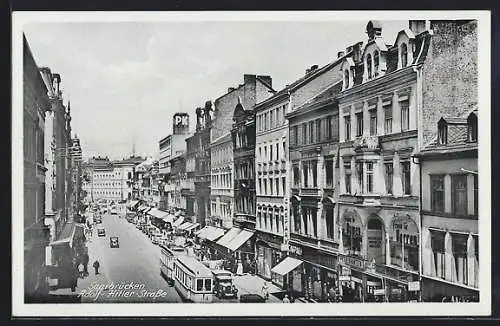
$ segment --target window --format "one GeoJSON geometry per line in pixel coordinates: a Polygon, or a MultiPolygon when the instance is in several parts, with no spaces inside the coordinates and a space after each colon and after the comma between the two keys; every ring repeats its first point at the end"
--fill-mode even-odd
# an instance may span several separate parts
{"type": "Polygon", "coordinates": [[[270,129],[274,128],[274,112],[275,114],[274,110],[270,110],[269,114],[270,116],[270,129]]]}
{"type": "Polygon", "coordinates": [[[406,131],[409,130],[409,121],[410,117],[409,110],[409,102],[408,100],[404,100],[399,103],[400,104],[401,112],[401,129],[402,131],[406,131]]]}
{"type": "Polygon", "coordinates": [[[410,167],[410,161],[406,161],[401,163],[402,183],[404,196],[405,195],[410,195],[411,193],[411,186],[410,182],[411,178],[410,167]]]}
{"type": "Polygon", "coordinates": [[[344,164],[345,178],[345,182],[346,190],[345,188],[346,193],[350,194],[351,192],[351,162],[346,162],[344,164]]]}
{"type": "Polygon", "coordinates": [[[384,124],[384,128],[385,134],[389,134],[392,133],[392,103],[383,106],[384,112],[384,117],[385,119],[384,124]]]}
{"type": "Polygon", "coordinates": [[[326,186],[329,187],[333,187],[334,182],[333,179],[333,170],[334,168],[333,163],[333,159],[328,159],[326,160],[325,161],[326,186]]]}
{"type": "Polygon", "coordinates": [[[263,183],[264,185],[264,195],[267,195],[267,179],[264,179],[263,183]]]}
{"type": "Polygon", "coordinates": [[[351,136],[351,121],[350,116],[346,116],[344,117],[345,131],[345,139],[346,141],[350,140],[351,136]]]}
{"type": "Polygon", "coordinates": [[[344,89],[350,88],[349,87],[349,70],[345,70],[344,73],[344,89]]]}
{"type": "Polygon", "coordinates": [[[384,168],[385,173],[385,177],[386,193],[388,194],[392,194],[393,178],[393,164],[391,161],[390,163],[386,163],[384,164],[385,170],[384,168]]]}
{"type": "Polygon", "coordinates": [[[438,144],[439,144],[443,145],[447,143],[447,124],[444,120],[440,120],[438,124],[438,144]]]}
{"type": "Polygon", "coordinates": [[[197,284],[196,290],[198,291],[202,291],[203,289],[203,280],[201,279],[197,279],[196,285],[197,284]]]}
{"type": "Polygon", "coordinates": [[[401,66],[401,68],[403,68],[407,66],[408,60],[407,49],[407,45],[404,43],[403,43],[400,48],[401,66]]]}
{"type": "Polygon", "coordinates": [[[356,136],[359,137],[363,135],[363,112],[358,112],[360,113],[356,113],[356,136]]]}
{"type": "Polygon", "coordinates": [[[298,143],[298,128],[297,126],[293,126],[291,129],[291,141],[292,145],[297,145],[298,143]]]}
{"type": "Polygon", "coordinates": [[[315,141],[317,142],[321,141],[321,119],[317,119],[316,122],[316,136],[315,141]]]}
{"type": "Polygon", "coordinates": [[[445,242],[444,244],[445,236],[445,232],[431,230],[431,247],[434,257],[434,271],[436,277],[444,279],[445,277],[445,242]]]}
{"type": "Polygon", "coordinates": [[[307,124],[303,124],[301,125],[302,129],[302,139],[301,144],[307,144],[307,124]]]}
{"type": "Polygon", "coordinates": [[[467,133],[468,137],[467,137],[469,142],[477,142],[477,132],[478,134],[477,125],[477,116],[473,113],[471,114],[470,114],[467,120],[467,133]]]}
{"type": "Polygon", "coordinates": [[[358,255],[361,251],[362,240],[361,229],[358,225],[353,224],[354,218],[344,218],[349,221],[343,224],[342,237],[343,235],[343,244],[346,251],[351,252],[358,255]]]}
{"type": "Polygon", "coordinates": [[[308,129],[309,133],[309,136],[308,143],[314,143],[315,139],[314,141],[314,122],[312,121],[310,122],[309,123],[308,129]]]}
{"type": "Polygon", "coordinates": [[[279,160],[279,144],[278,141],[275,145],[276,160],[279,160]]]}
{"type": "Polygon", "coordinates": [[[305,161],[303,164],[303,170],[304,182],[303,187],[305,188],[309,187],[308,172],[308,165],[305,161]]]}
{"type": "Polygon", "coordinates": [[[210,279],[205,279],[205,289],[207,292],[211,292],[212,291],[211,286],[211,284],[212,280],[210,279]]]}
{"type": "Polygon", "coordinates": [[[268,128],[268,116],[267,118],[268,113],[266,113],[268,112],[264,113],[264,130],[267,130],[268,128]]]}
{"type": "Polygon", "coordinates": [[[478,175],[474,175],[474,190],[473,188],[474,196],[474,213],[477,219],[478,213],[478,206],[479,208],[478,201],[478,175]]]}
{"type": "Polygon", "coordinates": [[[334,207],[331,205],[326,205],[325,210],[326,210],[326,214],[325,218],[326,220],[326,224],[327,238],[332,239],[334,238],[334,207]]]}
{"type": "Polygon", "coordinates": [[[357,162],[355,166],[358,179],[358,192],[359,190],[362,194],[364,191],[364,186],[363,188],[364,182],[363,163],[364,162],[357,162]]]}
{"type": "Polygon", "coordinates": [[[283,141],[282,143],[283,155],[282,160],[286,160],[287,158],[287,154],[286,141],[283,141]]]}
{"type": "Polygon", "coordinates": [[[298,187],[300,184],[300,175],[299,166],[296,164],[294,164],[293,167],[293,182],[295,187],[298,187]]]}
{"type": "Polygon", "coordinates": [[[286,177],[283,176],[282,179],[282,194],[285,195],[286,191],[287,187],[286,189],[286,177]]]}
{"type": "Polygon", "coordinates": [[[380,52],[376,51],[374,53],[374,59],[373,57],[374,63],[374,75],[375,77],[378,76],[379,72],[379,53],[380,52]]]}
{"type": "Polygon", "coordinates": [[[375,108],[370,110],[370,135],[372,135],[372,136],[377,134],[377,109],[375,108]]]}
{"type": "Polygon", "coordinates": [[[279,177],[276,177],[275,180],[275,186],[276,194],[277,196],[281,195],[279,193],[279,177]]]}
{"type": "Polygon", "coordinates": [[[366,191],[368,193],[373,193],[373,184],[374,180],[373,173],[373,162],[366,162],[366,174],[367,178],[366,191]]]}
{"type": "Polygon", "coordinates": [[[444,213],[445,204],[444,203],[444,175],[430,175],[431,185],[431,211],[439,213],[444,213]]]}
{"type": "Polygon", "coordinates": [[[468,215],[467,212],[467,175],[463,174],[451,175],[452,189],[452,214],[459,216],[464,216],[468,215]]]}
{"type": "Polygon", "coordinates": [[[312,161],[311,167],[312,171],[313,183],[313,187],[316,188],[318,187],[317,172],[317,161],[312,161]]]}
{"type": "Polygon", "coordinates": [[[452,249],[455,260],[456,278],[459,283],[464,284],[468,284],[468,274],[467,251],[467,246],[468,234],[452,234],[451,239],[452,237],[452,249]]]}
{"type": "Polygon", "coordinates": [[[366,58],[366,62],[367,72],[368,79],[372,78],[372,61],[371,56],[369,53],[366,58]]]}
{"type": "Polygon", "coordinates": [[[268,159],[267,152],[267,145],[264,145],[264,158],[267,162],[268,159]]]}
{"type": "Polygon", "coordinates": [[[270,153],[269,160],[271,160],[273,159],[273,145],[271,144],[270,143],[269,148],[270,153]]]}
{"type": "Polygon", "coordinates": [[[281,120],[281,115],[280,110],[281,112],[281,107],[277,107],[276,110],[276,126],[279,126],[281,123],[280,118],[281,120]]]}

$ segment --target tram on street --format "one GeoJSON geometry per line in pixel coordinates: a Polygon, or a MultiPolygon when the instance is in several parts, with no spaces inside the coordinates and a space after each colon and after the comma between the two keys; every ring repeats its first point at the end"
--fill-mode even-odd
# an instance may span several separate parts
{"type": "Polygon", "coordinates": [[[198,303],[211,303],[213,299],[213,275],[211,270],[193,257],[189,256],[178,256],[174,261],[174,283],[177,291],[184,301],[198,303]]]}
{"type": "Polygon", "coordinates": [[[165,245],[160,245],[161,249],[160,262],[160,267],[161,273],[165,278],[169,284],[173,286],[174,285],[173,268],[174,270],[173,263],[177,256],[186,254],[185,248],[177,246],[173,246],[169,247],[165,245]]]}

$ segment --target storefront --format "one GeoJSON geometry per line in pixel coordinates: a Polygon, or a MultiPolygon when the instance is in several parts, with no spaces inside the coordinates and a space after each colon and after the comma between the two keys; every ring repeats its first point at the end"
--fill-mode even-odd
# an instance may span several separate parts
{"type": "Polygon", "coordinates": [[[284,254],[281,250],[281,245],[283,241],[282,237],[267,233],[261,232],[257,232],[256,237],[256,248],[255,246],[256,254],[256,274],[267,280],[270,280],[277,285],[283,287],[283,278],[281,275],[271,272],[271,269],[279,263],[284,258],[284,254]]]}
{"type": "Polygon", "coordinates": [[[240,272],[238,268],[241,263],[242,273],[248,273],[253,272],[255,257],[254,247],[255,239],[253,230],[249,230],[236,227],[232,227],[223,237],[221,237],[217,242],[225,256],[224,258],[229,261],[229,269],[235,273],[240,272]]]}

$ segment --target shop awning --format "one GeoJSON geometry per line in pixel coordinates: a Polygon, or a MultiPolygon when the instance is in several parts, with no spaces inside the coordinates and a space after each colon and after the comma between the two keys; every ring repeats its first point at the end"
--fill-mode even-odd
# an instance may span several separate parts
{"type": "Polygon", "coordinates": [[[225,232],[224,229],[219,228],[211,226],[206,226],[206,227],[202,229],[196,233],[199,238],[205,239],[211,241],[215,241],[219,238],[223,236],[225,232]]]}
{"type": "Polygon", "coordinates": [[[174,227],[178,227],[184,222],[184,218],[185,217],[181,216],[176,220],[172,223],[173,228],[174,227]]]}
{"type": "Polygon", "coordinates": [[[164,211],[154,208],[148,212],[148,215],[150,215],[156,218],[160,219],[164,219],[164,217],[168,216],[168,213],[164,211]]]}
{"type": "Polygon", "coordinates": [[[127,207],[132,208],[136,206],[138,206],[136,205],[140,202],[136,200],[132,200],[134,201],[130,201],[127,206],[127,207]]]}
{"type": "Polygon", "coordinates": [[[227,246],[231,240],[233,240],[238,234],[242,232],[242,229],[233,227],[220,239],[216,243],[222,246],[227,247],[227,246]]]}
{"type": "Polygon", "coordinates": [[[191,222],[185,222],[179,226],[178,229],[179,230],[187,230],[185,229],[193,225],[191,222]]]}
{"type": "Polygon", "coordinates": [[[190,231],[200,226],[200,224],[199,223],[195,223],[189,226],[184,230],[189,231],[190,231]]]}
{"type": "Polygon", "coordinates": [[[150,209],[150,207],[143,205],[139,207],[138,211],[141,212],[145,212],[150,209]]]}
{"type": "Polygon", "coordinates": [[[82,224],[75,223],[71,222],[67,222],[64,226],[59,236],[59,239],[51,242],[50,245],[57,245],[68,244],[71,248],[73,245],[74,239],[80,237],[82,237],[84,233],[84,225],[82,224]]]}
{"type": "Polygon", "coordinates": [[[291,271],[300,266],[303,262],[301,260],[290,257],[286,257],[284,260],[279,263],[274,267],[270,270],[273,272],[283,276],[287,274],[291,271]]]}
{"type": "Polygon", "coordinates": [[[254,235],[254,231],[245,230],[243,230],[235,236],[226,246],[228,248],[233,251],[237,250],[247,241],[254,235]]]}

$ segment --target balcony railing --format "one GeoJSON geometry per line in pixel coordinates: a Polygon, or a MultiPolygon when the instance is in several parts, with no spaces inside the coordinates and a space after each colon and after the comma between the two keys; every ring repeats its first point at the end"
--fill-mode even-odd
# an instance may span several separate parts
{"type": "Polygon", "coordinates": [[[281,171],[285,171],[284,172],[287,170],[287,166],[286,161],[282,161],[280,167],[281,165],[281,171]]]}
{"type": "Polygon", "coordinates": [[[254,215],[250,215],[245,213],[235,213],[234,220],[237,222],[243,222],[256,224],[256,218],[254,215]]]}
{"type": "Polygon", "coordinates": [[[300,193],[301,196],[321,196],[321,189],[319,188],[301,188],[300,193]]]}

